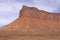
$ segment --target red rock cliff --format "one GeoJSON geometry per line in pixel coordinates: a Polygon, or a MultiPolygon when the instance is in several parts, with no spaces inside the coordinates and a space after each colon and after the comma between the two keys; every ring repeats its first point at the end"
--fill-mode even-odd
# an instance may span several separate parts
{"type": "Polygon", "coordinates": [[[32,7],[28,7],[24,5],[22,9],[20,10],[19,14],[19,18],[16,19],[16,20],[9,24],[0,29],[0,40],[6,40],[7,39],[8,40],[10,38],[12,40],[21,40],[19,39],[23,40],[27,40],[25,39],[30,40],[41,40],[39,39],[44,40],[51,40],[49,39],[53,40],[57,40],[60,39],[60,14],[58,13],[51,13],[40,10],[36,9],[38,8],[32,7]]]}
{"type": "MultiPolygon", "coordinates": [[[[19,18],[15,20],[15,21],[8,25],[6,25],[8,29],[11,25],[12,28],[16,28],[14,26],[22,27],[22,26],[26,27],[28,24],[28,27],[32,26],[31,27],[33,26],[38,27],[60,27],[60,14],[58,13],[52,13],[46,12],[42,10],[38,10],[37,8],[33,7],[29,7],[24,5],[22,9],[20,10],[19,14],[19,18]],[[8,28],[8,26],[9,26],[9,27],[8,28]]],[[[5,27],[4,26],[4,28],[5,28],[5,27]]]]}
{"type": "Polygon", "coordinates": [[[37,8],[33,7],[28,7],[24,5],[22,9],[19,14],[21,14],[18,16],[23,18],[26,17],[31,18],[42,19],[47,20],[54,21],[57,22],[55,21],[60,22],[60,14],[58,13],[52,13],[46,12],[42,10],[38,10],[37,8]]]}

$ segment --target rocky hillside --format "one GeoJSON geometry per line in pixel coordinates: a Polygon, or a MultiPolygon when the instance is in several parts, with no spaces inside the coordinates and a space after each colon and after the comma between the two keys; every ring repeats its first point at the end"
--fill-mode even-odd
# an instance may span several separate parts
{"type": "MultiPolygon", "coordinates": [[[[42,39],[42,40],[45,40],[46,39],[46,40],[59,40],[60,39],[60,14],[59,13],[50,13],[42,10],[40,10],[34,7],[29,7],[24,5],[20,11],[19,13],[19,18],[16,19],[16,20],[0,29],[0,37],[3,40],[4,37],[6,39],[10,38],[11,40],[13,40],[12,38],[15,38],[16,37],[16,40],[19,40],[22,39],[22,40],[26,40],[27,39],[27,36],[31,38],[29,40],[39,40],[42,39]],[[26,36],[26,39],[23,39],[25,35],[26,36]],[[23,36],[23,38],[20,37],[23,36]],[[35,39],[35,38],[37,38],[35,39]],[[10,37],[11,37],[11,38],[10,37]],[[32,38],[31,37],[32,37],[32,38]],[[42,37],[42,38],[41,38],[42,37]],[[20,38],[20,39],[19,38],[20,38]]],[[[15,40],[15,39],[14,40],[15,40]]]]}

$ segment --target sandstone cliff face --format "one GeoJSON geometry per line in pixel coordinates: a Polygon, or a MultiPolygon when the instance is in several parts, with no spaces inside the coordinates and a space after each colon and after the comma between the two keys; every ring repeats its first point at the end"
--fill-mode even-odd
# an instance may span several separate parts
{"type": "Polygon", "coordinates": [[[31,18],[42,19],[46,20],[55,21],[56,23],[56,21],[60,22],[60,14],[58,13],[52,13],[46,12],[42,10],[38,10],[37,8],[31,7],[23,6],[22,10],[20,12],[20,16],[18,17],[24,17],[22,18],[26,17],[31,18]]]}
{"type": "Polygon", "coordinates": [[[60,14],[58,13],[52,13],[46,12],[42,10],[38,10],[37,8],[33,7],[29,7],[24,5],[22,9],[20,10],[19,14],[19,18],[18,18],[13,22],[9,24],[2,28],[4,29],[9,28],[14,28],[12,29],[17,28],[15,29],[19,28],[19,29],[23,28],[27,28],[29,30],[28,28],[34,28],[32,29],[37,28],[50,28],[48,29],[53,28],[60,28],[60,14]]]}
{"type": "MultiPolygon", "coordinates": [[[[20,12],[19,12],[19,18],[16,19],[15,21],[5,26],[5,27],[1,28],[1,31],[3,29],[5,33],[6,33],[7,35],[16,35],[17,34],[17,35],[45,35],[45,36],[50,35],[51,36],[51,35],[60,35],[59,33],[60,33],[60,14],[59,13],[55,13],[55,14],[54,13],[45,12],[46,11],[38,10],[37,8],[34,7],[28,7],[24,5],[23,8],[20,10],[20,12]],[[11,34],[9,34],[11,32],[11,34]],[[8,29],[8,30],[5,29],[8,29]],[[9,31],[8,31],[9,30],[9,31]]],[[[1,34],[4,32],[0,33],[1,34]]],[[[4,35],[5,35],[5,34],[4,35]]]]}

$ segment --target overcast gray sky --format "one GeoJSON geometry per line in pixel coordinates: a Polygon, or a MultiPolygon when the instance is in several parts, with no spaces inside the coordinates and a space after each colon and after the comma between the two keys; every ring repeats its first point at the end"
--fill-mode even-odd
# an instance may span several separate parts
{"type": "Polygon", "coordinates": [[[19,11],[22,7],[22,5],[32,6],[37,8],[41,10],[44,10],[50,12],[56,12],[60,13],[60,0],[0,0],[0,27],[6,25],[10,23],[16,19],[17,19],[19,15],[19,11]]]}

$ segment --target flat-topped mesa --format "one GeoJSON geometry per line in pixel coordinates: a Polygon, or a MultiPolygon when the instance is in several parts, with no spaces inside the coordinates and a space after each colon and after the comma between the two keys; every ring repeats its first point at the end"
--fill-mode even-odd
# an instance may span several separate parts
{"type": "Polygon", "coordinates": [[[24,5],[22,9],[21,8],[19,15],[20,13],[19,17],[22,18],[26,17],[31,18],[35,18],[47,20],[50,20],[53,21],[51,20],[55,21],[59,21],[60,19],[60,14],[58,13],[51,13],[40,10],[36,9],[38,8],[33,7],[29,7],[24,5]]]}

